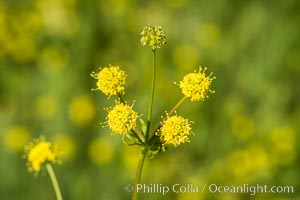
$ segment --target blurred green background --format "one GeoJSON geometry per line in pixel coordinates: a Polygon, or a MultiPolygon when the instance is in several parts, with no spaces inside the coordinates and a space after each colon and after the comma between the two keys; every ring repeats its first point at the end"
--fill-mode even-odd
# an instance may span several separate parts
{"type": "Polygon", "coordinates": [[[147,159],[142,178],[142,183],[158,183],[171,186],[176,183],[183,185],[191,183],[200,187],[204,184],[235,185],[290,185],[294,187],[294,194],[227,194],[195,193],[141,194],[141,199],[199,199],[204,200],[277,199],[300,199],[299,141],[300,119],[299,91],[300,63],[300,2],[296,0],[262,1],[188,0],[145,1],[129,0],[0,0],[0,129],[1,133],[0,199],[6,200],[41,199],[49,200],[55,198],[50,179],[44,169],[37,178],[27,171],[26,162],[22,157],[24,145],[42,133],[47,139],[58,143],[65,153],[62,163],[54,166],[65,199],[129,199],[131,194],[124,192],[124,186],[133,182],[139,152],[139,148],[123,146],[120,135],[111,135],[109,128],[101,128],[100,122],[105,122],[106,113],[102,108],[114,105],[113,98],[109,100],[99,91],[91,92],[97,82],[88,74],[110,64],[118,65],[128,73],[125,98],[130,104],[135,100],[134,109],[145,118],[149,94],[152,57],[150,48],[142,47],[139,42],[141,29],[149,23],[161,25],[167,34],[167,44],[157,51],[157,83],[154,112],[155,124],[159,123],[164,112],[172,107],[182,96],[180,88],[172,82],[181,80],[184,75],[198,69],[199,65],[205,67],[217,77],[211,85],[216,92],[203,102],[195,103],[187,101],[176,112],[195,122],[193,126],[194,135],[189,143],[173,148],[151,160],[147,159]]]}

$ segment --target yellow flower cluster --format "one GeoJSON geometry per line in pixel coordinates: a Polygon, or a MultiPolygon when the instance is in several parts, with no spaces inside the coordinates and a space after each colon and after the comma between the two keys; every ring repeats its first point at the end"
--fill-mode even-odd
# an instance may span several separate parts
{"type": "Polygon", "coordinates": [[[141,37],[142,36],[140,41],[141,41],[142,46],[150,46],[154,51],[156,48],[160,48],[162,45],[166,44],[166,35],[161,26],[151,25],[146,25],[141,33],[141,37]]]}
{"type": "Polygon", "coordinates": [[[127,105],[124,103],[116,102],[116,105],[112,108],[108,109],[107,122],[113,133],[122,134],[126,134],[130,132],[131,130],[136,128],[136,121],[139,116],[138,115],[132,108],[132,106],[127,105]]]}
{"type": "Polygon", "coordinates": [[[181,116],[179,116],[175,115],[175,116],[168,117],[167,119],[162,122],[162,126],[156,134],[156,135],[160,136],[161,141],[165,144],[173,144],[176,148],[180,143],[190,142],[189,137],[192,133],[190,125],[191,122],[187,119],[186,119],[181,116]]]}
{"type": "Polygon", "coordinates": [[[27,163],[29,171],[39,172],[43,164],[47,162],[49,162],[56,163],[58,159],[58,150],[57,146],[51,143],[46,141],[43,137],[41,137],[37,139],[32,140],[34,141],[28,145],[25,146],[25,150],[27,161],[27,163]]]}
{"type": "Polygon", "coordinates": [[[181,89],[183,94],[187,97],[191,97],[191,101],[202,101],[209,96],[206,94],[209,92],[213,93],[215,92],[209,89],[211,83],[215,78],[216,77],[212,77],[212,73],[208,76],[206,76],[205,72],[207,68],[202,69],[202,67],[199,67],[199,71],[197,72],[187,74],[180,83],[179,85],[181,89]]]}
{"type": "Polygon", "coordinates": [[[126,79],[126,75],[125,71],[121,70],[119,66],[115,66],[109,65],[109,66],[102,69],[97,73],[92,71],[91,76],[98,80],[97,83],[97,88],[94,90],[99,90],[109,97],[113,95],[124,94],[124,87],[126,79]]]}

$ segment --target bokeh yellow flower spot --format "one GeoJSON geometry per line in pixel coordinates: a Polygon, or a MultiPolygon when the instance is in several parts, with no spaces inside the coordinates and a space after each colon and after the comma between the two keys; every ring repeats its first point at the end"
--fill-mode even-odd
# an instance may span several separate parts
{"type": "Polygon", "coordinates": [[[105,138],[97,138],[90,143],[88,147],[88,155],[91,161],[96,164],[98,165],[102,165],[110,162],[113,158],[115,152],[114,149],[113,144],[112,146],[111,141],[105,138]]]}
{"type": "Polygon", "coordinates": [[[21,126],[12,126],[7,132],[4,139],[5,139],[5,143],[8,148],[15,151],[19,151],[23,149],[24,146],[27,142],[29,138],[30,134],[28,130],[25,127],[21,126]]]}
{"type": "Polygon", "coordinates": [[[98,80],[96,86],[97,84],[97,88],[94,90],[98,90],[102,92],[109,97],[113,95],[124,94],[124,87],[126,80],[126,75],[125,71],[121,70],[119,66],[115,66],[109,65],[109,66],[102,69],[97,73],[92,71],[91,76],[98,80]]]}
{"type": "Polygon", "coordinates": [[[195,38],[200,45],[206,48],[212,48],[216,46],[220,40],[221,38],[221,31],[219,27],[215,24],[211,23],[204,23],[197,27],[197,34],[194,36],[197,38],[195,38]]]}
{"type": "Polygon", "coordinates": [[[190,124],[192,123],[187,119],[186,119],[181,116],[176,116],[178,115],[170,117],[169,117],[165,120],[162,122],[162,126],[156,134],[159,135],[164,145],[165,144],[171,144],[175,146],[176,148],[180,143],[190,142],[189,137],[192,133],[190,124]]]}
{"type": "Polygon", "coordinates": [[[69,109],[69,115],[71,119],[75,124],[80,125],[82,126],[87,124],[94,118],[95,114],[95,107],[93,102],[89,97],[84,95],[81,95],[76,97],[71,101],[69,109]]]}
{"type": "Polygon", "coordinates": [[[139,116],[138,116],[137,112],[136,112],[132,109],[133,105],[131,106],[128,105],[123,103],[117,102],[116,103],[115,107],[107,109],[108,113],[107,118],[107,123],[108,125],[111,129],[113,133],[122,134],[126,134],[130,132],[131,130],[136,128],[136,121],[139,116]]]}
{"type": "Polygon", "coordinates": [[[35,112],[38,117],[42,119],[49,119],[53,117],[54,117],[57,112],[57,101],[53,96],[49,95],[41,95],[43,96],[39,96],[34,102],[35,112]]]}
{"type": "Polygon", "coordinates": [[[66,134],[59,134],[54,137],[55,145],[56,143],[59,148],[59,156],[64,158],[69,158],[73,156],[75,149],[75,143],[74,139],[70,136],[66,134]]]}
{"type": "Polygon", "coordinates": [[[51,46],[43,49],[39,55],[40,55],[38,59],[38,65],[41,70],[46,73],[50,73],[57,72],[61,70],[66,66],[67,60],[68,59],[66,50],[63,47],[59,46],[51,46]]]}
{"type": "Polygon", "coordinates": [[[293,128],[289,127],[281,127],[273,130],[270,135],[270,140],[271,154],[272,162],[276,165],[282,166],[286,166],[290,165],[295,161],[297,152],[296,151],[296,143],[295,145],[296,138],[296,134],[293,128]]]}
{"type": "Polygon", "coordinates": [[[250,183],[256,179],[256,178],[260,178],[264,177],[269,176],[269,173],[271,173],[271,169],[270,160],[268,155],[267,152],[263,146],[256,144],[252,144],[247,147],[243,149],[236,150],[230,153],[227,159],[228,159],[228,168],[234,176],[234,177],[237,181],[250,183]]]}
{"type": "Polygon", "coordinates": [[[237,138],[241,140],[245,140],[249,139],[252,134],[253,134],[255,127],[253,122],[250,117],[242,115],[237,115],[239,116],[235,116],[232,120],[232,132],[237,138]]]}
{"type": "Polygon", "coordinates": [[[184,43],[186,44],[179,45],[175,47],[173,52],[172,59],[172,60],[178,69],[183,70],[191,70],[191,68],[199,63],[201,59],[201,55],[200,57],[199,52],[197,49],[196,45],[194,44],[184,43]]]}
{"type": "Polygon", "coordinates": [[[121,149],[122,159],[122,166],[124,166],[124,168],[128,170],[133,171],[136,169],[136,165],[138,160],[140,156],[140,148],[137,146],[125,146],[121,149]]]}
{"type": "Polygon", "coordinates": [[[182,81],[180,81],[179,86],[181,89],[183,94],[187,97],[191,97],[191,101],[202,101],[209,96],[206,94],[209,92],[213,93],[215,92],[209,89],[211,83],[215,78],[216,77],[212,77],[212,73],[208,76],[205,74],[206,68],[199,67],[199,71],[198,72],[190,73],[185,76],[184,77],[182,81]]]}
{"type": "Polygon", "coordinates": [[[25,146],[25,150],[27,161],[28,170],[31,172],[39,172],[43,164],[47,162],[56,163],[58,160],[58,155],[59,153],[56,145],[46,141],[43,137],[39,137],[41,138],[34,139],[33,142],[28,145],[25,146]]]}

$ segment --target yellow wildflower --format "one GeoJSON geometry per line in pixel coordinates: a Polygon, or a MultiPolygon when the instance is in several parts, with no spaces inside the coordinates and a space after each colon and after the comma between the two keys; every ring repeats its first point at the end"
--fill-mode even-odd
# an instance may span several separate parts
{"type": "Polygon", "coordinates": [[[189,137],[192,133],[190,125],[191,122],[187,119],[186,119],[181,116],[174,115],[176,116],[169,117],[161,123],[162,126],[156,134],[156,135],[160,136],[161,141],[165,144],[173,144],[176,148],[180,143],[190,142],[189,137]]]}
{"type": "Polygon", "coordinates": [[[109,66],[102,69],[97,73],[93,72],[92,71],[91,76],[98,80],[97,83],[97,88],[94,90],[98,90],[102,92],[109,97],[113,95],[122,94],[124,94],[124,87],[126,79],[126,76],[125,71],[121,70],[118,66],[113,66],[109,64],[109,66]]]}
{"type": "Polygon", "coordinates": [[[28,170],[31,172],[39,172],[43,164],[47,163],[45,162],[49,162],[56,163],[58,160],[58,151],[57,146],[47,141],[42,137],[33,140],[33,142],[28,145],[25,146],[25,150],[27,161],[28,170]]]}
{"type": "Polygon", "coordinates": [[[136,128],[136,121],[139,116],[138,115],[132,108],[133,104],[132,106],[127,105],[124,103],[116,102],[116,103],[115,107],[106,110],[108,111],[107,120],[108,125],[111,129],[113,133],[122,134],[126,134],[131,131],[131,130],[136,128]]]}
{"type": "Polygon", "coordinates": [[[187,97],[191,97],[191,101],[202,101],[209,96],[206,94],[209,92],[213,93],[215,92],[209,89],[211,82],[217,77],[211,77],[212,73],[208,76],[206,76],[205,72],[207,68],[202,69],[202,67],[199,67],[199,71],[197,72],[187,74],[180,83],[179,85],[181,89],[183,94],[187,97]]]}
{"type": "Polygon", "coordinates": [[[162,45],[166,44],[166,35],[161,26],[151,25],[146,25],[141,33],[142,36],[140,41],[143,47],[144,46],[150,46],[154,51],[156,48],[160,48],[162,45]]]}

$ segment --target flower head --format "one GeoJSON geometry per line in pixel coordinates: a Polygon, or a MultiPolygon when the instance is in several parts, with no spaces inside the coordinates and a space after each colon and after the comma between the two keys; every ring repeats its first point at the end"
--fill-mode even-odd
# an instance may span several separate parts
{"type": "Polygon", "coordinates": [[[213,93],[215,92],[209,89],[211,83],[215,78],[216,77],[212,77],[212,73],[208,76],[206,76],[205,72],[207,68],[202,69],[202,67],[199,67],[199,71],[197,72],[187,74],[180,83],[179,85],[181,89],[183,94],[187,97],[191,97],[191,101],[202,101],[209,96],[206,94],[209,92],[213,93]]]}
{"type": "Polygon", "coordinates": [[[27,161],[28,170],[32,172],[39,172],[43,164],[47,162],[57,163],[59,154],[57,146],[47,141],[42,137],[32,140],[34,141],[28,145],[25,146],[25,150],[27,161]]]}
{"type": "Polygon", "coordinates": [[[161,123],[161,127],[157,133],[156,131],[156,135],[159,135],[161,140],[163,144],[173,144],[176,148],[180,143],[190,142],[189,137],[192,133],[190,125],[192,123],[187,119],[186,119],[181,116],[179,116],[175,115],[175,116],[168,117],[161,123]]]}
{"type": "Polygon", "coordinates": [[[109,66],[102,69],[97,73],[93,72],[92,71],[91,76],[98,80],[97,83],[97,88],[94,90],[99,90],[109,97],[113,95],[122,94],[124,94],[124,87],[126,79],[126,75],[125,71],[121,70],[119,66],[115,66],[109,65],[109,66]]]}
{"type": "Polygon", "coordinates": [[[138,115],[132,108],[133,105],[131,106],[124,104],[126,103],[121,103],[117,101],[116,100],[116,105],[112,108],[107,109],[108,113],[107,118],[107,123],[108,125],[111,129],[113,133],[121,134],[125,134],[129,133],[132,129],[136,128],[136,121],[139,116],[138,115]]]}
{"type": "Polygon", "coordinates": [[[154,50],[157,48],[159,48],[166,43],[166,35],[161,26],[151,25],[146,25],[141,33],[141,37],[142,36],[140,41],[141,41],[142,46],[149,46],[154,50]]]}

